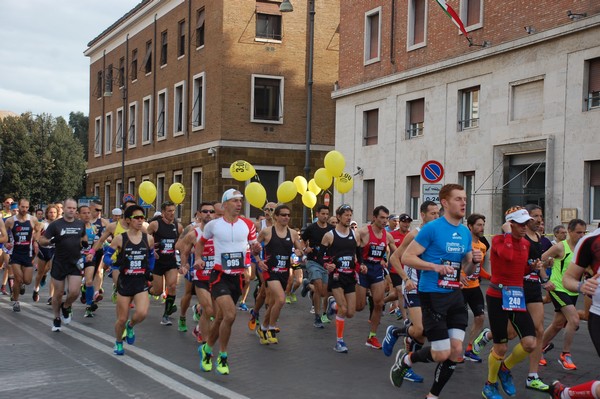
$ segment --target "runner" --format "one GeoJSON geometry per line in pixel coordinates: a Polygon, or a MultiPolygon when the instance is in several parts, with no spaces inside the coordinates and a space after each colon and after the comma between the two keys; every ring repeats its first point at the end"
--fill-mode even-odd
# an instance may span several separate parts
{"type": "MultiPolygon", "coordinates": [[[[39,301],[39,288],[46,285],[46,276],[51,267],[55,249],[55,245],[50,245],[46,247],[40,245],[37,255],[37,266],[36,281],[32,295],[34,303],[39,301]]],[[[49,224],[57,219],[58,213],[57,207],[51,204],[46,207],[45,214],[45,218],[42,222],[42,227],[39,235],[43,235],[49,224]]],[[[51,298],[53,294],[52,289],[52,283],[50,286],[50,297],[47,304],[51,304],[51,298]]]]}
{"type": "Polygon", "coordinates": [[[82,256],[81,263],[83,264],[84,286],[82,286],[82,297],[86,305],[84,317],[89,318],[94,317],[94,312],[97,310],[98,306],[94,299],[94,279],[98,269],[95,260],[87,261],[87,257],[95,242],[99,237],[97,231],[97,225],[92,223],[91,222],[91,212],[89,206],[81,206],[78,210],[80,220],[85,223],[85,230],[87,237],[87,246],[82,248],[82,256]]]}
{"type": "MultiPolygon", "coordinates": [[[[392,215],[388,218],[392,226],[395,223],[398,227],[390,231],[396,248],[400,247],[403,241],[410,231],[410,226],[412,222],[412,218],[407,214],[404,213],[400,215],[392,215]]],[[[403,281],[400,277],[395,267],[391,267],[388,264],[388,267],[391,284],[395,291],[397,304],[396,315],[400,314],[404,320],[408,319],[408,315],[407,308],[402,291],[402,285],[403,281]]],[[[384,302],[390,302],[389,297],[394,297],[390,293],[384,302]]],[[[392,253],[397,253],[393,250],[390,254],[390,261],[392,253]]],[[[397,258],[398,263],[400,264],[400,258],[397,258]]]]}
{"type": "MultiPolygon", "coordinates": [[[[91,201],[90,205],[91,215],[91,223],[96,226],[96,233],[97,237],[94,238],[94,242],[98,241],[110,223],[109,220],[102,217],[103,207],[103,203],[98,199],[91,201]]],[[[104,274],[104,265],[102,260],[103,256],[103,250],[104,246],[95,252],[94,258],[95,266],[97,270],[94,279],[94,301],[98,302],[103,299],[103,289],[102,289],[104,274]]],[[[106,242],[106,246],[110,245],[106,242]]]]}

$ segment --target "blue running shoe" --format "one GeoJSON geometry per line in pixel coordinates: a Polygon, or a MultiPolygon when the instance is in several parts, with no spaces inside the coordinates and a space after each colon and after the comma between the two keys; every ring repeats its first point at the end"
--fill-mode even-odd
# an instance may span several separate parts
{"type": "Polygon", "coordinates": [[[338,340],[336,343],[335,348],[334,346],[333,350],[339,353],[348,353],[348,349],[346,345],[343,340],[338,340]]]}
{"type": "Polygon", "coordinates": [[[482,359],[471,350],[469,350],[464,352],[464,359],[474,362],[481,363],[482,361],[482,359]]]}
{"type": "Polygon", "coordinates": [[[516,396],[516,389],[514,385],[512,375],[509,369],[505,369],[505,365],[502,365],[498,373],[499,380],[503,390],[509,396],[516,396]]]}
{"type": "Polygon", "coordinates": [[[384,355],[389,357],[393,354],[393,350],[394,346],[397,341],[398,337],[397,338],[394,334],[396,327],[395,327],[391,325],[387,327],[385,336],[383,340],[382,347],[384,355]]]}
{"type": "Polygon", "coordinates": [[[499,394],[498,389],[498,384],[497,382],[492,384],[490,383],[486,383],[483,388],[482,392],[482,396],[487,399],[502,399],[502,396],[499,394]]]}
{"type": "Polygon", "coordinates": [[[423,377],[415,373],[411,367],[406,373],[404,377],[405,380],[417,383],[423,383],[424,379],[423,377]]]}
{"type": "Polygon", "coordinates": [[[329,296],[327,304],[326,315],[331,319],[336,312],[335,308],[334,310],[335,299],[333,296],[329,296]]]}
{"type": "Polygon", "coordinates": [[[124,354],[123,342],[119,342],[117,341],[114,346],[113,349],[114,354],[115,354],[119,356],[125,355],[124,354]]]}
{"type": "Polygon", "coordinates": [[[125,337],[127,344],[132,345],[135,343],[135,333],[133,327],[132,328],[129,321],[126,322],[125,337]]]}
{"type": "Polygon", "coordinates": [[[239,310],[247,312],[249,311],[249,309],[246,304],[242,302],[238,307],[239,310]]]}

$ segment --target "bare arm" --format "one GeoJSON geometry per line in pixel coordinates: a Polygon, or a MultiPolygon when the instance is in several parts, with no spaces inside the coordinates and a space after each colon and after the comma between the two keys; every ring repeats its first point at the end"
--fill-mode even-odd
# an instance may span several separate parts
{"type": "Polygon", "coordinates": [[[6,227],[4,222],[0,217],[0,243],[4,243],[8,241],[8,237],[6,227]]]}
{"type": "Polygon", "coordinates": [[[148,235],[153,235],[158,229],[158,222],[156,221],[154,221],[150,223],[147,228],[146,231],[148,235]]]}

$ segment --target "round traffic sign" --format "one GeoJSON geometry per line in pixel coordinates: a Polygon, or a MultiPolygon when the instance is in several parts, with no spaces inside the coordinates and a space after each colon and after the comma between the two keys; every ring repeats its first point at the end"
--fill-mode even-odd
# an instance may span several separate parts
{"type": "Polygon", "coordinates": [[[424,180],[429,183],[436,183],[440,181],[443,177],[444,173],[444,169],[440,162],[433,160],[431,160],[424,163],[421,170],[421,175],[424,180]]]}

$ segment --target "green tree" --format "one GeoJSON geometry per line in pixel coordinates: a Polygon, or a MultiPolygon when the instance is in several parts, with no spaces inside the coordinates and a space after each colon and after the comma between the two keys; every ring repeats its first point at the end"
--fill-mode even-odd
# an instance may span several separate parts
{"type": "Polygon", "coordinates": [[[84,149],[84,158],[87,163],[88,157],[88,138],[89,122],[89,118],[81,112],[71,112],[69,115],[69,125],[73,130],[74,135],[79,141],[84,149]]]}

